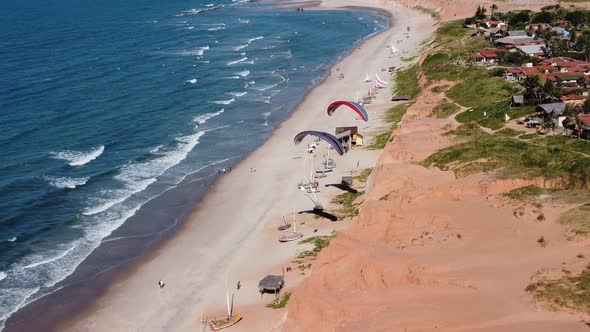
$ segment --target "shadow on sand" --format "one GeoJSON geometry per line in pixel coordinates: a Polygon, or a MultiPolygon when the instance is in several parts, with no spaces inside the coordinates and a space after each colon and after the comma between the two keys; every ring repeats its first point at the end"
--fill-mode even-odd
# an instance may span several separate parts
{"type": "Polygon", "coordinates": [[[300,214],[313,214],[318,216],[324,218],[328,219],[333,222],[338,220],[338,218],[334,215],[324,211],[322,210],[315,209],[311,210],[306,210],[298,212],[300,214]]]}
{"type": "Polygon", "coordinates": [[[335,187],[341,190],[346,191],[350,193],[357,193],[357,190],[349,186],[344,184],[339,183],[337,184],[326,184],[325,187],[335,187]]]}

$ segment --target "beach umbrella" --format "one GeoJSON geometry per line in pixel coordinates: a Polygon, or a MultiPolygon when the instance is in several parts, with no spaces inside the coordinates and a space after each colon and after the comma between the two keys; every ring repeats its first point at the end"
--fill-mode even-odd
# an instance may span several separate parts
{"type": "Polygon", "coordinates": [[[355,102],[349,101],[335,101],[328,106],[327,111],[328,115],[330,116],[341,106],[345,106],[354,111],[365,121],[368,121],[368,114],[364,108],[359,104],[355,102]]]}
{"type": "Polygon", "coordinates": [[[325,141],[341,156],[344,154],[344,149],[342,145],[339,141],[335,136],[325,132],[317,131],[303,131],[299,133],[294,137],[294,143],[299,144],[305,137],[309,136],[313,136],[325,141]]]}

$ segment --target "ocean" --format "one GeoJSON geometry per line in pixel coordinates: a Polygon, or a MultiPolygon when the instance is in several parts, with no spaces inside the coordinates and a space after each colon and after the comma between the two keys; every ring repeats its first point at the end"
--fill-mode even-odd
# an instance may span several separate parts
{"type": "MultiPolygon", "coordinates": [[[[320,82],[332,65],[365,38],[388,27],[390,19],[370,12],[276,10],[273,4],[243,1],[131,0],[124,2],[109,0],[24,0],[0,2],[0,327],[18,309],[63,287],[62,282],[75,271],[96,248],[116,238],[114,232],[135,215],[136,224],[127,238],[140,237],[152,227],[145,216],[153,213],[138,214],[146,204],[181,185],[204,186],[214,180],[220,168],[228,168],[264,142],[300,101],[309,89],[320,82]]],[[[178,220],[173,223],[164,227],[175,228],[178,220]]],[[[154,244],[150,242],[141,249],[146,250],[154,244]]],[[[120,264],[113,258],[109,264],[120,264]]]]}

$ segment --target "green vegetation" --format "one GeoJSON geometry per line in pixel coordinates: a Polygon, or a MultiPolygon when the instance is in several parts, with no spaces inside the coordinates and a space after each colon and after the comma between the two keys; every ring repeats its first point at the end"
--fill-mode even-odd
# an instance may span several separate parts
{"type": "Polygon", "coordinates": [[[530,133],[532,134],[524,134],[518,137],[520,139],[528,140],[531,139],[538,137],[539,136],[535,133],[530,133]]]}
{"type": "Polygon", "coordinates": [[[448,85],[438,85],[440,86],[436,86],[431,89],[431,92],[436,93],[442,93],[448,90],[451,87],[448,85]]]}
{"type": "Polygon", "coordinates": [[[578,153],[562,148],[558,148],[548,145],[540,146],[509,137],[505,137],[486,133],[470,124],[461,126],[450,134],[470,138],[465,142],[440,150],[423,161],[421,165],[428,166],[433,165],[443,170],[453,170],[456,176],[460,177],[475,173],[502,169],[504,175],[512,177],[520,177],[524,178],[542,176],[548,178],[560,178],[563,186],[569,188],[586,188],[590,181],[590,158],[582,156],[578,153]]]}
{"type": "Polygon", "coordinates": [[[542,201],[547,202],[555,202],[569,204],[580,204],[590,202],[590,191],[586,189],[565,189],[543,188],[533,185],[518,188],[503,194],[503,196],[516,200],[526,202],[537,202],[540,195],[546,195],[542,201]]]}
{"type": "Polygon", "coordinates": [[[274,309],[277,309],[284,308],[287,304],[291,296],[291,293],[289,292],[284,293],[282,296],[278,301],[273,301],[275,302],[266,305],[266,307],[274,309]]]}
{"type": "Polygon", "coordinates": [[[358,204],[354,204],[354,201],[365,192],[357,191],[359,192],[347,192],[339,195],[333,198],[331,202],[342,206],[342,207],[338,212],[337,210],[338,219],[341,220],[349,217],[353,217],[357,216],[359,212],[358,208],[358,204]]]}
{"type": "Polygon", "coordinates": [[[394,94],[401,95],[405,95],[414,98],[420,93],[420,87],[418,79],[419,75],[419,65],[415,64],[411,66],[402,70],[398,70],[395,76],[395,89],[394,94]]]}
{"type": "Polygon", "coordinates": [[[453,42],[458,39],[467,35],[466,29],[463,28],[463,23],[459,19],[455,21],[451,21],[443,24],[438,28],[436,32],[435,43],[442,44],[446,43],[453,42]]]}
{"type": "Polygon", "coordinates": [[[382,149],[384,148],[392,133],[391,129],[389,131],[379,134],[371,140],[369,145],[367,148],[371,150],[377,150],[382,149]]]}
{"type": "Polygon", "coordinates": [[[446,99],[445,98],[442,102],[433,109],[432,116],[436,117],[437,118],[447,118],[451,115],[459,111],[460,107],[454,103],[453,103],[446,99]]]}
{"type": "Polygon", "coordinates": [[[324,236],[319,236],[311,237],[307,239],[300,241],[299,244],[306,244],[310,243],[314,245],[314,249],[301,252],[298,256],[298,258],[315,257],[323,249],[329,246],[331,240],[337,235],[333,231],[332,235],[324,236]]]}
{"type": "Polygon", "coordinates": [[[526,291],[531,293],[538,301],[544,302],[555,308],[568,308],[580,311],[586,313],[590,313],[590,270],[587,266],[583,271],[575,275],[566,270],[563,270],[564,274],[558,279],[554,280],[546,278],[542,278],[526,287],[526,291]]]}
{"type": "Polygon", "coordinates": [[[393,126],[394,130],[397,126],[397,125],[402,119],[406,112],[408,107],[412,104],[409,103],[403,103],[405,104],[400,104],[395,106],[388,110],[387,114],[386,115],[386,121],[389,123],[393,124],[393,126]]]}
{"type": "Polygon", "coordinates": [[[354,178],[360,182],[365,183],[367,183],[366,182],[372,171],[372,168],[368,168],[363,170],[354,178]]]}
{"type": "Polygon", "coordinates": [[[544,189],[533,185],[529,185],[531,186],[527,186],[515,189],[509,192],[503,194],[503,196],[516,200],[524,201],[540,195],[546,191],[544,189]]]}
{"type": "Polygon", "coordinates": [[[534,106],[524,106],[516,108],[510,108],[510,101],[505,100],[499,102],[482,105],[470,110],[461,113],[456,116],[456,120],[461,123],[475,122],[484,127],[495,130],[503,127],[503,122],[505,114],[507,114],[512,118],[516,118],[533,113],[534,111],[534,106]],[[484,118],[484,112],[486,115],[484,118]]]}
{"type": "Polygon", "coordinates": [[[496,103],[505,100],[521,90],[521,89],[514,85],[507,83],[503,78],[497,77],[491,77],[486,75],[482,76],[470,76],[466,78],[461,82],[450,89],[446,94],[456,102],[461,105],[467,107],[476,107],[496,103]]]}
{"type": "Polygon", "coordinates": [[[584,205],[574,208],[561,215],[559,219],[560,223],[569,227],[570,238],[574,238],[578,236],[586,236],[590,235],[590,204],[584,204],[584,205]]]}
{"type": "Polygon", "coordinates": [[[415,61],[418,57],[419,56],[414,56],[412,57],[405,58],[403,57],[400,59],[404,62],[411,62],[415,61]]]}
{"type": "MultiPolygon", "coordinates": [[[[441,80],[456,81],[466,76],[470,71],[468,68],[456,65],[454,62],[457,58],[445,51],[437,53],[431,54],[426,57],[422,64],[422,69],[427,78],[434,80],[441,80]]],[[[471,69],[473,73],[477,72],[480,74],[485,75],[485,70],[481,69],[471,69]]]]}
{"type": "Polygon", "coordinates": [[[504,128],[495,132],[496,135],[511,137],[515,137],[520,135],[524,133],[523,131],[519,131],[509,128],[504,128]]]}
{"type": "Polygon", "coordinates": [[[390,129],[378,135],[370,141],[368,149],[373,150],[383,149],[390,138],[393,131],[401,120],[406,111],[410,104],[409,103],[405,103],[393,107],[387,112],[385,121],[392,124],[390,129]]]}

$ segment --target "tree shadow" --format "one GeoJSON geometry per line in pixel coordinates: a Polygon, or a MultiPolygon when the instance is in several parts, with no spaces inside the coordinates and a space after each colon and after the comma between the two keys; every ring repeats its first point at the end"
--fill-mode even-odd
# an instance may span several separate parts
{"type": "Polygon", "coordinates": [[[338,220],[338,217],[334,215],[324,211],[322,210],[315,209],[311,210],[306,210],[298,212],[298,214],[313,214],[318,216],[324,218],[328,219],[333,222],[338,220]]]}
{"type": "Polygon", "coordinates": [[[346,191],[350,193],[357,193],[357,190],[349,186],[344,184],[339,183],[337,184],[326,184],[325,187],[335,187],[341,190],[346,191]]]}

